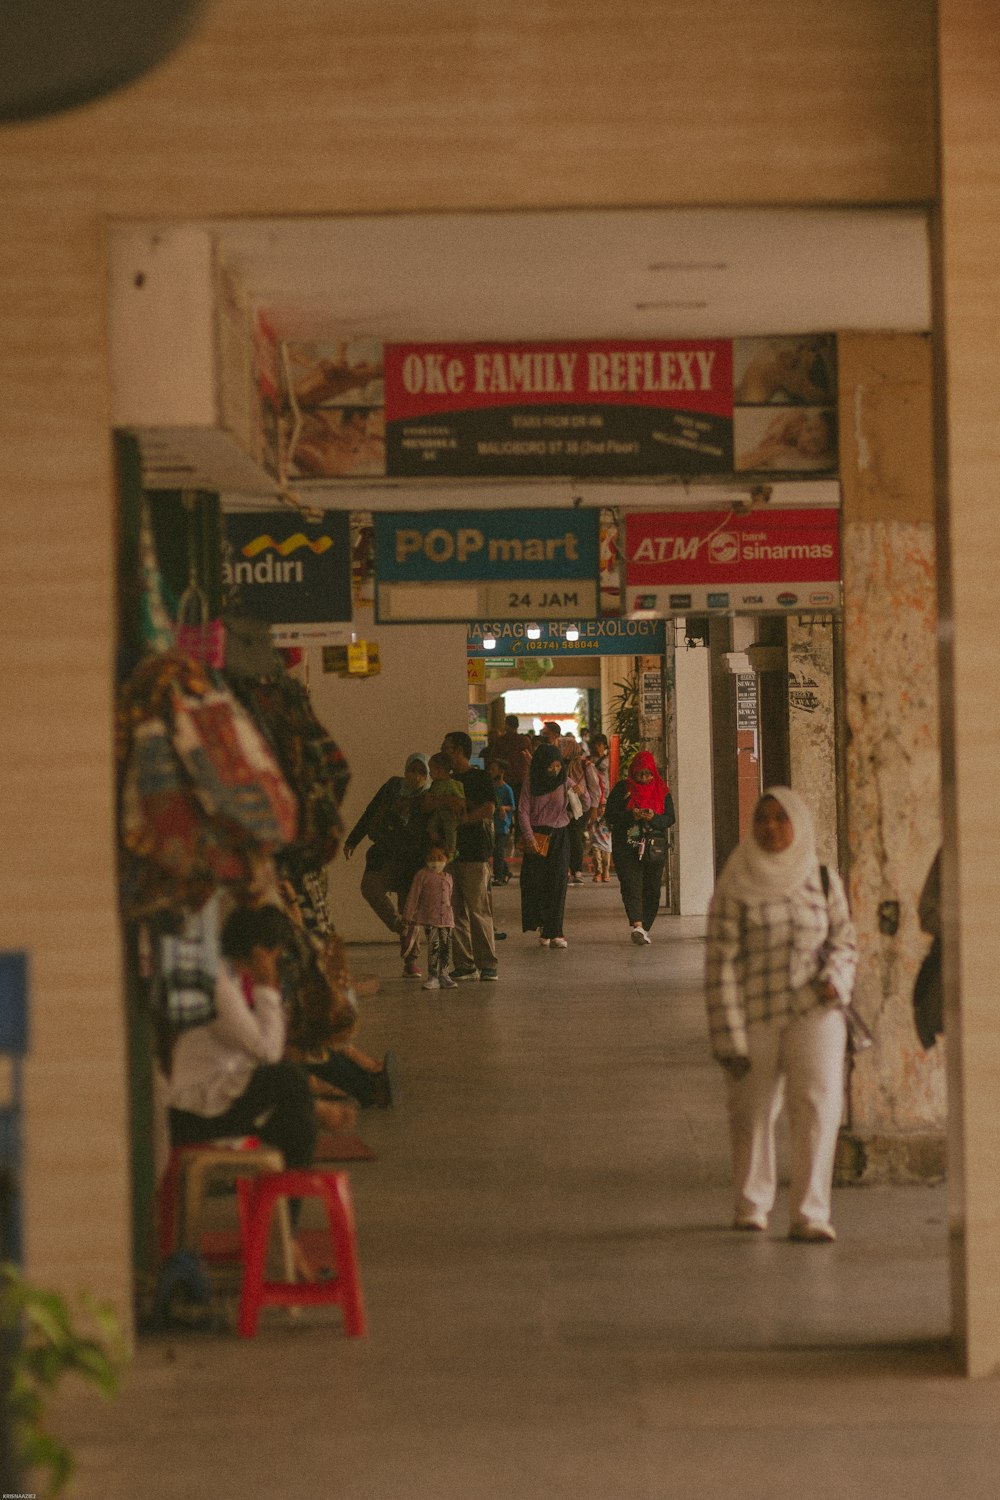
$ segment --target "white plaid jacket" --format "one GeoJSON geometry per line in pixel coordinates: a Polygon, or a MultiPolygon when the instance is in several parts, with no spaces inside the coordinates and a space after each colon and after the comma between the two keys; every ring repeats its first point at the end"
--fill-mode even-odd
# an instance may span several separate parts
{"type": "Polygon", "coordinates": [[[829,869],[829,897],[824,893],[818,866],[814,875],[789,898],[744,903],[718,890],[710,905],[705,980],[711,1047],[716,1059],[747,1055],[747,1028],[775,1017],[800,1015],[821,1003],[816,983],[831,980],[844,1006],[850,999],[858,959],[856,937],[842,883],[836,871],[829,869]]]}

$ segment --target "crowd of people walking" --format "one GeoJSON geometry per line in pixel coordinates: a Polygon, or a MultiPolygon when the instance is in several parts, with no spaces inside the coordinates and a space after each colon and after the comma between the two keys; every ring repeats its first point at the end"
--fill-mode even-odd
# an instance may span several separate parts
{"type": "Polygon", "coordinates": [[[513,879],[509,861],[515,851],[520,855],[521,930],[537,934],[543,947],[563,949],[569,945],[564,928],[567,887],[584,883],[585,856],[589,850],[593,883],[608,883],[615,864],[632,940],[647,945],[660,902],[666,856],[666,835],[675,818],[669,790],[648,751],[637,754],[624,781],[612,789],[607,737],[596,734],[590,744],[551,721],[543,725],[536,744],[518,731],[517,717],[508,716],[502,733],[493,737],[484,755],[485,769],[472,764],[472,738],[460,730],[445,734],[439,753],[409,755],[400,774],[391,776],[378,788],[344,842],[347,860],[364,840],[368,841],[360,892],[383,924],[399,940],[404,977],[426,980],[426,988],[445,988],[466,981],[492,982],[499,976],[491,891],[513,879]],[[426,943],[425,967],[419,953],[422,934],[426,943]]]}
{"type": "MultiPolygon", "coordinates": [[[[450,988],[467,979],[495,980],[498,974],[491,888],[509,882],[511,849],[519,851],[521,929],[548,950],[566,950],[567,890],[583,882],[584,850],[589,847],[593,882],[604,883],[616,872],[631,943],[646,948],[660,908],[669,831],[676,819],[671,792],[651,753],[639,751],[612,787],[607,740],[596,734],[589,744],[547,722],[533,747],[510,717],[487,751],[485,771],[471,765],[471,739],[461,732],[447,734],[437,757],[410,756],[402,773],[381,786],[347,839],[348,851],[370,838],[362,891],[385,925],[398,936],[406,976],[424,976],[416,955],[421,928],[427,942],[427,989],[450,988]]],[[[835,1239],[830,1210],[834,1155],[841,1116],[847,1013],[858,955],[854,933],[840,876],[819,864],[809,808],[792,790],[775,786],[761,796],[746,837],[725,864],[710,905],[705,983],[711,1046],[724,1074],[734,1179],[734,1228],[752,1232],[766,1229],[777,1191],[775,1131],[780,1112],[787,1106],[790,1140],[790,1237],[818,1244],[835,1239]]]]}
{"type": "MultiPolygon", "coordinates": [[[[479,766],[472,764],[472,741],[465,731],[448,732],[434,755],[415,752],[379,787],[344,842],[347,858],[367,839],[361,894],[398,942],[404,977],[422,979],[426,990],[449,990],[466,981],[495,982],[499,974],[492,888],[510,881],[512,845],[520,854],[520,926],[546,950],[566,950],[567,889],[583,881],[584,849],[589,846],[595,883],[617,876],[630,942],[647,948],[660,906],[669,831],[676,818],[671,793],[651,753],[640,750],[612,786],[607,741],[598,735],[588,744],[548,723],[528,755],[510,720],[479,766]]],[[[753,1233],[766,1230],[778,1190],[774,1129],[787,1106],[790,1144],[789,1236],[814,1245],[832,1242],[831,1191],[857,945],[843,885],[836,871],[819,863],[809,808],[789,787],[771,787],[759,799],[748,832],[722,869],[709,909],[705,977],[710,1047],[723,1072],[734,1181],[733,1228],[753,1233]]],[[[386,1066],[349,1047],[331,1047],[331,1017],[314,1037],[304,1013],[284,1017],[277,968],[293,936],[285,913],[268,906],[236,910],[222,928],[222,958],[215,987],[213,1022],[185,1031],[174,1050],[169,1102],[172,1140],[181,1145],[251,1130],[278,1146],[292,1166],[311,1160],[318,1130],[348,1127],[358,1105],[392,1102],[386,1066]]]]}

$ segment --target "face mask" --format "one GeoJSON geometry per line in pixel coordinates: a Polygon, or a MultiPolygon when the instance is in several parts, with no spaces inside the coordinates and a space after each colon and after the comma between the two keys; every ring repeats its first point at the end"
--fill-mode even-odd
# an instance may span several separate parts
{"type": "Polygon", "coordinates": [[[437,872],[442,872],[446,868],[445,861],[429,861],[427,867],[431,870],[437,872]]]}

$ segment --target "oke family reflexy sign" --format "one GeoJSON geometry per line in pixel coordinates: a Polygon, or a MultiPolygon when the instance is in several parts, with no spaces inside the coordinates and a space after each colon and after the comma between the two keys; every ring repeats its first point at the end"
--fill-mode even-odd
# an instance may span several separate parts
{"type": "Polygon", "coordinates": [[[383,345],[366,339],[331,345],[290,345],[285,420],[295,439],[289,460],[292,477],[515,478],[705,477],[732,474],[837,474],[837,389],[835,336],[816,334],[732,339],[596,340],[536,343],[416,343],[383,345]]]}
{"type": "Polygon", "coordinates": [[[317,522],[290,511],[266,512],[230,512],[225,515],[225,555],[222,575],[227,586],[238,591],[238,598],[253,614],[282,629],[281,640],[288,643],[300,639],[322,642],[316,627],[352,620],[350,521],[349,512],[325,511],[317,522]]]}
{"type": "Polygon", "coordinates": [[[385,351],[386,471],[411,477],[491,475],[538,476],[580,473],[605,476],[662,473],[728,472],[732,467],[732,343],[728,340],[513,344],[387,345],[385,351]]]}

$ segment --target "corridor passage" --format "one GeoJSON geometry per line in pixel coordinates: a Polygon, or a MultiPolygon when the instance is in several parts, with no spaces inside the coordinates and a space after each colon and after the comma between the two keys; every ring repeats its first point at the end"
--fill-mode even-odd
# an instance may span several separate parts
{"type": "Polygon", "coordinates": [[[753,1500],[925,1500],[994,1500],[1000,1488],[1000,1404],[997,1383],[960,1380],[950,1356],[944,1189],[845,1189],[835,1193],[836,1246],[789,1244],[781,1199],[767,1238],[731,1232],[726,1139],[719,1072],[708,1058],[701,988],[702,922],[660,917],[649,949],[628,944],[617,883],[568,892],[566,952],[545,950],[519,932],[517,883],[497,893],[501,980],[433,993],[401,978],[394,948],[352,949],[356,971],[379,973],[382,991],[365,1003],[360,1046],[397,1051],[402,1084],[396,1109],[363,1114],[359,1130],[380,1158],[352,1169],[370,1335],[348,1342],[336,1311],[266,1312],[256,1340],[191,1334],[143,1341],[122,1397],[109,1408],[86,1392],[66,1402],[61,1423],[79,1449],[78,1500],[328,1500],[753,1500]]]}

